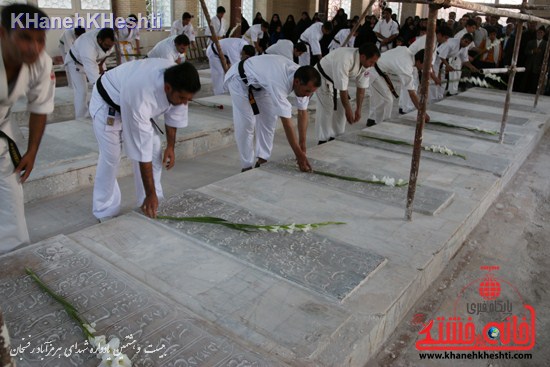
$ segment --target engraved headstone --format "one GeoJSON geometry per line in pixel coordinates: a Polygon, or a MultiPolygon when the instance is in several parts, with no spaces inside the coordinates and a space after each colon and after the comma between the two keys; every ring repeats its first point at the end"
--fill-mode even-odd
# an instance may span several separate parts
{"type": "MultiPolygon", "coordinates": [[[[306,288],[337,300],[342,300],[354,290],[370,273],[374,271],[384,262],[385,258],[368,250],[352,246],[337,240],[327,238],[312,232],[277,233],[265,232],[243,232],[219,225],[188,222],[170,221],[166,220],[165,224],[187,235],[265,270],[306,288]]],[[[187,191],[165,201],[159,209],[159,215],[180,217],[191,216],[206,216],[222,218],[232,222],[262,225],[267,224],[286,224],[273,219],[256,215],[245,209],[196,191],[187,191]]],[[[307,223],[307,217],[302,220],[307,223]]]]}

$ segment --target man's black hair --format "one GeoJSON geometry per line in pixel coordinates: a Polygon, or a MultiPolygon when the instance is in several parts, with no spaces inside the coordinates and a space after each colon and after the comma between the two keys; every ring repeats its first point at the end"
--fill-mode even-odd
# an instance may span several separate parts
{"type": "Polygon", "coordinates": [[[250,57],[252,57],[256,55],[256,49],[251,45],[245,45],[244,47],[243,45],[242,52],[243,52],[250,57]]]}
{"type": "Polygon", "coordinates": [[[219,6],[217,9],[216,13],[219,14],[219,13],[223,13],[225,14],[226,12],[225,8],[223,6],[219,6]]]}
{"type": "Polygon", "coordinates": [[[19,19],[23,25],[23,29],[41,30],[45,30],[49,29],[50,22],[47,14],[40,9],[34,6],[26,4],[12,4],[6,6],[2,9],[0,17],[1,25],[6,29],[8,33],[12,30],[18,28],[18,25],[15,19],[19,19]],[[34,19],[38,19],[38,22],[34,22],[34,19]],[[28,23],[27,20],[33,20],[28,23]],[[12,19],[15,21],[12,23],[12,19]]]}
{"type": "Polygon", "coordinates": [[[422,63],[424,62],[425,52],[425,50],[423,49],[419,51],[415,54],[415,61],[420,61],[422,63]]]}
{"type": "Polygon", "coordinates": [[[103,28],[98,32],[97,37],[97,38],[101,40],[110,39],[113,41],[115,40],[115,34],[113,29],[111,28],[103,28]]]}
{"type": "Polygon", "coordinates": [[[164,82],[170,85],[174,91],[179,92],[185,92],[194,93],[198,92],[201,88],[200,80],[199,75],[197,70],[190,62],[184,62],[177,65],[175,65],[165,70],[164,75],[164,82]]]}
{"type": "Polygon", "coordinates": [[[264,28],[269,29],[269,23],[267,21],[263,21],[261,24],[261,27],[264,28]]]}
{"type": "Polygon", "coordinates": [[[312,66],[302,66],[297,69],[294,75],[294,79],[298,79],[302,85],[306,85],[310,82],[313,82],[314,86],[318,88],[321,86],[321,77],[318,71],[312,66]]]}
{"type": "Polygon", "coordinates": [[[307,52],[307,48],[306,44],[302,42],[298,42],[298,43],[294,45],[294,49],[298,51],[299,52],[307,52]]]}
{"type": "Polygon", "coordinates": [[[449,38],[452,38],[453,36],[453,32],[450,27],[446,26],[448,25],[443,25],[436,30],[436,33],[440,33],[441,35],[446,36],[449,38]]]}
{"type": "Polygon", "coordinates": [[[469,33],[467,33],[463,35],[462,38],[463,39],[467,39],[471,41],[472,43],[474,40],[473,36],[469,33]]]}
{"type": "Polygon", "coordinates": [[[74,28],[74,32],[77,37],[85,33],[86,31],[87,30],[83,27],[79,27],[81,26],[74,28]]]}
{"type": "Polygon", "coordinates": [[[333,30],[333,26],[332,22],[327,21],[323,23],[323,28],[330,32],[333,30]]]}
{"type": "Polygon", "coordinates": [[[360,45],[359,49],[359,53],[360,55],[364,55],[368,58],[370,58],[376,56],[380,57],[380,51],[375,44],[370,42],[367,42],[360,45]]]}
{"type": "Polygon", "coordinates": [[[190,45],[190,41],[188,37],[184,34],[182,34],[175,37],[174,42],[177,45],[190,45]]]}
{"type": "Polygon", "coordinates": [[[468,21],[467,19],[466,26],[476,26],[477,28],[477,24],[475,20],[473,19],[469,19],[468,21]]]}
{"type": "Polygon", "coordinates": [[[392,9],[388,7],[384,8],[382,12],[389,12],[391,14],[393,13],[392,9]]]}

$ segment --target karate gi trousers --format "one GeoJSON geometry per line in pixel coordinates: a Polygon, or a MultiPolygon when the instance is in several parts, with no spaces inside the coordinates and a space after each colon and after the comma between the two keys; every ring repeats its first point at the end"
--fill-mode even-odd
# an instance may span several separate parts
{"type": "Polygon", "coordinates": [[[88,107],[87,103],[88,91],[88,84],[86,75],[84,71],[84,66],[76,64],[73,60],[69,60],[66,65],[66,70],[70,76],[70,80],[72,84],[74,98],[75,118],[80,118],[89,117],[88,107]]]}
{"type": "Polygon", "coordinates": [[[13,250],[20,245],[30,243],[24,211],[24,203],[23,188],[14,171],[15,168],[11,160],[6,139],[0,137],[0,237],[0,254],[6,253],[13,250]]]}
{"type": "Polygon", "coordinates": [[[368,118],[374,120],[377,124],[391,117],[394,98],[386,82],[383,77],[379,76],[377,72],[373,70],[370,77],[370,89],[371,93],[370,97],[369,114],[368,118]]]}
{"type": "MultiPolygon", "coordinates": [[[[400,90],[398,107],[404,112],[407,113],[414,111],[416,108],[411,99],[406,86],[401,85],[400,90]]],[[[418,90],[419,83],[419,79],[418,70],[414,67],[413,72],[414,85],[413,85],[415,90],[418,90]]]]}
{"type": "Polygon", "coordinates": [[[328,141],[328,140],[344,133],[347,121],[346,119],[344,107],[339,96],[337,96],[337,102],[336,100],[337,110],[334,112],[333,88],[333,84],[323,78],[322,79],[321,87],[318,88],[316,92],[317,100],[317,107],[315,117],[315,131],[318,141],[328,141]]]}
{"type": "Polygon", "coordinates": [[[272,99],[266,90],[255,91],[253,92],[260,114],[254,115],[248,96],[248,88],[242,81],[237,74],[228,80],[226,84],[229,90],[232,99],[233,115],[236,142],[239,152],[241,167],[246,168],[253,167],[256,158],[261,158],[269,161],[273,147],[273,143],[277,120],[276,109],[272,99]]]}
{"type": "Polygon", "coordinates": [[[450,65],[457,71],[449,72],[449,85],[447,91],[450,95],[454,95],[458,94],[459,84],[459,79],[461,78],[462,70],[461,72],[462,66],[462,61],[458,58],[451,58],[450,65]]]}
{"type": "Polygon", "coordinates": [[[224,86],[224,81],[225,73],[222,66],[220,58],[212,52],[211,47],[208,47],[206,52],[209,62],[211,73],[211,77],[214,95],[218,95],[223,94],[227,92],[226,88],[224,86]]]}
{"type": "MultiPolygon", "coordinates": [[[[95,85],[90,103],[90,112],[92,116],[94,132],[99,146],[99,154],[93,193],[93,214],[98,219],[115,216],[120,213],[121,201],[121,194],[117,179],[118,169],[122,155],[123,141],[123,126],[118,111],[113,126],[107,125],[107,120],[109,107],[99,94],[95,85]]],[[[159,200],[163,199],[163,193],[161,185],[162,161],[162,147],[159,135],[155,133],[153,137],[153,174],[156,193],[159,200]]],[[[145,198],[145,194],[138,162],[133,160],[133,170],[137,201],[136,205],[141,206],[145,198]]]]}

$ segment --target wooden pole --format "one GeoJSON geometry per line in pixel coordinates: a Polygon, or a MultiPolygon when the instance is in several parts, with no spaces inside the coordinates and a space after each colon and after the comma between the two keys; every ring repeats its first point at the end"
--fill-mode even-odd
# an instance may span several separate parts
{"type": "Polygon", "coordinates": [[[361,15],[358,21],[355,25],[350,32],[350,33],[346,38],[342,44],[342,45],[346,45],[357,30],[360,26],[361,22],[366,18],[376,0],[370,0],[369,4],[367,6],[361,15]]]}
{"type": "Polygon", "coordinates": [[[550,52],[550,40],[548,40],[546,44],[546,46],[545,53],[538,85],[534,103],[534,108],[536,108],[538,104],[539,97],[543,90],[547,77],[548,67],[548,63],[550,52]]]}
{"type": "Polygon", "coordinates": [[[432,67],[432,62],[435,46],[436,24],[438,11],[440,7],[435,5],[429,5],[428,25],[427,29],[425,50],[420,91],[420,105],[418,110],[415,137],[409,181],[405,216],[408,221],[412,221],[413,204],[414,200],[421,157],[423,135],[429,91],[430,72],[432,67]]]}
{"type": "MultiPolygon", "coordinates": [[[[116,38],[114,43],[116,64],[117,66],[121,64],[121,54],[120,45],[118,41],[118,29],[115,29],[115,38],[116,38]]],[[[112,1],[111,4],[113,16],[113,19],[116,19],[117,15],[117,8],[116,1],[112,1]]],[[[105,67],[106,69],[106,64],[105,67]]]]}
{"type": "MultiPolygon", "coordinates": [[[[237,26],[241,24],[242,4],[242,0],[232,0],[230,1],[231,11],[231,16],[230,29],[232,29],[237,26]]],[[[235,31],[228,36],[230,37],[234,36],[236,37],[240,37],[241,35],[240,30],[240,26],[239,28],[234,30],[235,31]]]]}
{"type": "MultiPolygon", "coordinates": [[[[519,52],[521,40],[523,29],[523,21],[519,20],[516,25],[516,31],[514,47],[512,59],[510,67],[510,76],[509,76],[507,93],[505,99],[504,109],[503,114],[501,125],[499,141],[502,144],[504,140],[504,137],[508,116],[510,101],[514,83],[516,72],[516,68],[519,52]]],[[[526,4],[527,0],[523,0],[523,4],[526,4]]]]}
{"type": "Polygon", "coordinates": [[[229,67],[227,63],[220,44],[218,38],[216,31],[211,23],[211,18],[209,14],[208,9],[206,5],[205,0],[200,0],[201,5],[204,15],[206,18],[209,29],[210,29],[212,42],[214,43],[218,53],[224,72],[225,73],[228,71],[229,67]]]}

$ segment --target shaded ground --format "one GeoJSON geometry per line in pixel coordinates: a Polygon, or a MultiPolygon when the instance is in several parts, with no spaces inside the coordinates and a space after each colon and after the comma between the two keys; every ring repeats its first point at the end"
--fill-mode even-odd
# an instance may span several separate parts
{"type": "MultiPolygon", "coordinates": [[[[531,155],[482,220],[433,286],[417,302],[379,353],[367,366],[549,366],[550,350],[547,346],[550,336],[550,248],[547,243],[550,236],[550,145],[550,133],[546,133],[537,149],[531,155]],[[425,338],[419,334],[423,321],[432,320],[438,317],[451,317],[456,297],[468,283],[487,273],[479,268],[487,265],[497,265],[501,268],[494,273],[497,278],[507,280],[517,288],[525,303],[533,306],[536,312],[536,345],[531,352],[532,360],[508,359],[456,360],[421,360],[416,345],[417,340],[425,338]]],[[[478,291],[466,293],[464,301],[480,302],[478,291]]],[[[495,313],[485,315],[485,322],[499,320],[499,315],[495,313]]],[[[503,289],[502,299],[510,295],[504,291],[505,285],[501,285],[503,289]]],[[[469,314],[462,312],[459,316],[466,318],[469,314]]],[[[520,308],[517,298],[514,304],[520,308]]]]}

